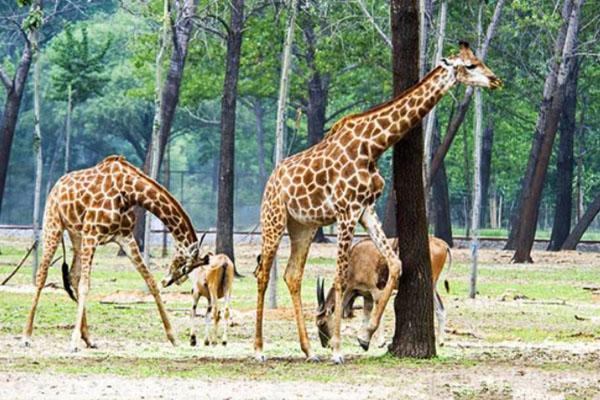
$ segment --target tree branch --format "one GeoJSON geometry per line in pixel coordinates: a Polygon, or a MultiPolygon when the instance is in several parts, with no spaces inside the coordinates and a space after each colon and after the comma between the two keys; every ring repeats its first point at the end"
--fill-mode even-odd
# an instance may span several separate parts
{"type": "Polygon", "coordinates": [[[390,39],[377,24],[373,17],[369,12],[363,0],[357,0],[357,3],[366,17],[373,26],[374,28],[384,41],[390,49],[391,47],[392,49],[392,43],[390,39]]]}
{"type": "Polygon", "coordinates": [[[4,69],[0,65],[0,79],[5,87],[7,91],[10,91],[11,90],[13,85],[12,81],[4,69]]]}

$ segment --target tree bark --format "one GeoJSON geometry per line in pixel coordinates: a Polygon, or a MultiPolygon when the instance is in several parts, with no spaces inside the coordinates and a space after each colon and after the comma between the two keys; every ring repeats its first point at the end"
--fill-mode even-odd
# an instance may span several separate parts
{"type": "Polygon", "coordinates": [[[234,261],[233,237],[234,215],[234,178],[235,156],[235,130],[237,95],[237,84],[239,73],[243,28],[244,0],[232,0],[230,4],[230,17],[229,32],[227,38],[226,65],[223,93],[221,104],[221,137],[217,221],[216,252],[225,254],[234,261]]]}
{"type": "Polygon", "coordinates": [[[576,127],[577,89],[577,82],[579,65],[575,57],[573,68],[569,75],[565,90],[565,99],[560,124],[560,138],[557,159],[557,175],[555,193],[556,195],[555,200],[554,221],[550,241],[547,249],[551,251],[556,251],[560,250],[566,238],[568,237],[571,225],[573,188],[574,158],[574,138],[576,127]]]}
{"type": "MultiPolygon", "coordinates": [[[[158,176],[159,154],[158,150],[160,147],[159,142],[160,138],[159,134],[162,124],[162,115],[161,111],[162,107],[163,75],[163,60],[167,46],[169,22],[171,15],[169,0],[163,0],[163,21],[162,32],[159,36],[158,50],[155,63],[155,97],[154,95],[155,111],[151,139],[151,160],[149,170],[149,176],[156,180],[158,176]]],[[[145,264],[149,266],[150,252],[151,222],[151,213],[145,210],[144,243],[145,243],[143,255],[145,264]]]]}
{"type": "Polygon", "coordinates": [[[18,119],[21,102],[32,59],[32,53],[30,43],[28,40],[24,46],[23,52],[14,76],[10,82],[3,82],[6,90],[6,96],[4,108],[0,123],[0,214],[4,194],[13,139],[18,119]]]}
{"type": "MultiPolygon", "coordinates": [[[[430,212],[433,222],[435,236],[442,239],[447,242],[450,247],[453,247],[452,229],[448,188],[447,177],[444,163],[442,162],[439,171],[433,181],[432,188],[432,206],[430,212]]],[[[440,144],[440,135],[437,117],[435,121],[430,121],[433,123],[432,142],[434,152],[440,144]]]]}
{"type": "MultiPolygon", "coordinates": [[[[162,161],[166,144],[169,138],[174,117],[179,98],[179,94],[188,48],[189,41],[191,34],[198,0],[186,0],[182,3],[176,2],[182,6],[178,11],[172,34],[173,50],[171,56],[169,67],[164,87],[162,91],[160,118],[162,123],[159,132],[159,141],[158,164],[157,171],[159,171],[162,161]]],[[[145,250],[143,238],[145,229],[144,209],[136,207],[136,225],[134,230],[134,234],[141,249],[145,250]]],[[[147,149],[143,167],[144,173],[149,173],[152,160],[152,143],[150,142],[147,149]]]]}
{"type": "Polygon", "coordinates": [[[575,250],[577,245],[585,232],[596,216],[600,211],[600,193],[593,201],[577,223],[573,230],[566,239],[562,247],[562,250],[575,250]]]}
{"type": "MultiPolygon", "coordinates": [[[[454,116],[450,122],[448,128],[441,145],[436,152],[431,162],[429,175],[425,187],[429,188],[433,180],[441,165],[442,160],[444,159],[465,117],[470,104],[473,93],[473,87],[467,87],[464,95],[454,116]]],[[[485,61],[490,42],[496,31],[500,19],[501,13],[505,0],[499,0],[496,5],[492,19],[487,29],[486,36],[480,49],[478,49],[478,57],[483,61],[485,61]]]]}
{"type": "Polygon", "coordinates": [[[525,172],[521,185],[521,191],[510,217],[510,230],[507,242],[504,249],[509,250],[514,250],[520,235],[519,229],[521,228],[520,219],[520,213],[523,205],[531,195],[530,189],[532,184],[534,172],[541,149],[544,128],[553,99],[556,92],[556,79],[560,66],[560,62],[566,37],[567,30],[573,5],[573,0],[565,0],[563,6],[561,14],[563,23],[558,33],[555,44],[549,72],[545,80],[544,86],[531,148],[527,166],[525,172]]]}
{"type": "Polygon", "coordinates": [[[257,151],[259,180],[259,184],[261,191],[265,188],[267,178],[266,174],[265,157],[265,134],[263,113],[263,109],[261,100],[257,98],[253,102],[253,108],[255,115],[256,133],[257,147],[257,151]]]}
{"type": "Polygon", "coordinates": [[[67,108],[65,130],[65,137],[64,160],[64,174],[69,173],[70,163],[70,159],[71,127],[73,107],[72,96],[72,87],[69,83],[67,90],[67,108]]]}
{"type": "Polygon", "coordinates": [[[34,71],[33,75],[34,83],[34,123],[33,148],[35,156],[35,173],[33,215],[33,238],[35,245],[35,249],[32,260],[32,282],[35,286],[36,281],[38,266],[40,243],[40,219],[41,197],[42,175],[43,164],[42,143],[42,136],[40,124],[40,56],[37,30],[32,37],[32,48],[34,60],[34,71]]]}
{"type": "Polygon", "coordinates": [[[575,48],[579,26],[579,19],[580,11],[583,0],[575,0],[570,15],[557,77],[555,91],[548,114],[544,121],[542,142],[530,185],[527,190],[529,195],[524,198],[519,215],[518,237],[513,262],[518,263],[532,262],[530,254],[534,242],[542,193],[556,133],[564,101],[565,88],[568,75],[574,66],[573,52],[575,48]]]}
{"type": "MultiPolygon", "coordinates": [[[[407,357],[430,358],[436,355],[433,316],[433,302],[425,201],[423,179],[423,130],[420,124],[407,133],[404,139],[394,146],[394,188],[398,204],[403,206],[397,208],[397,226],[400,256],[403,264],[403,273],[399,281],[398,293],[394,302],[394,307],[396,320],[393,341],[388,350],[397,357],[407,357]]],[[[392,63],[394,94],[397,95],[419,81],[419,8],[417,0],[391,0],[392,63]]]]}
{"type": "MultiPolygon", "coordinates": [[[[480,166],[481,172],[481,193],[482,197],[481,208],[481,218],[480,222],[481,224],[490,219],[485,217],[489,214],[489,193],[491,173],[492,151],[493,145],[494,127],[492,118],[488,116],[487,125],[483,133],[482,141],[481,160],[480,166]]],[[[489,110],[489,114],[493,114],[493,110],[489,110]]]]}
{"type": "MultiPolygon", "coordinates": [[[[307,47],[305,56],[311,75],[307,86],[308,98],[306,111],[308,143],[309,147],[319,143],[322,139],[325,130],[329,80],[328,76],[323,76],[319,70],[316,62],[317,40],[314,32],[313,23],[310,19],[310,16],[305,16],[302,21],[302,29],[307,47]]],[[[314,242],[323,243],[329,242],[325,235],[322,226],[317,231],[314,238],[314,242]]]]}

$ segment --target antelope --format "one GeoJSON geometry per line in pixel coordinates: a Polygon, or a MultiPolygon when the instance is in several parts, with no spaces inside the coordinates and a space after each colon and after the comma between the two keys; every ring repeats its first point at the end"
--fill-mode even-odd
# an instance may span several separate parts
{"type": "MultiPolygon", "coordinates": [[[[349,267],[346,274],[347,286],[343,289],[342,304],[343,315],[345,319],[352,316],[353,302],[359,296],[363,296],[363,324],[368,323],[374,305],[380,299],[382,290],[385,286],[389,273],[388,267],[383,256],[379,253],[374,243],[369,239],[365,239],[356,243],[350,250],[349,267]]],[[[449,254],[449,270],[452,262],[451,254],[448,244],[441,239],[431,236],[429,239],[433,286],[434,290],[434,307],[438,322],[437,337],[439,345],[443,345],[443,337],[445,325],[445,309],[441,298],[435,287],[449,254]]],[[[316,320],[320,341],[323,347],[329,346],[334,319],[335,300],[333,286],[329,291],[326,298],[324,294],[324,279],[317,279],[317,293],[318,307],[316,320]]],[[[383,347],[385,342],[383,325],[377,332],[379,339],[378,347],[383,347]]],[[[399,248],[397,239],[388,239],[391,246],[395,249],[399,248]]],[[[444,284],[447,291],[449,291],[448,281],[444,280],[444,284]]]]}
{"type": "Polygon", "coordinates": [[[197,342],[195,318],[197,315],[196,311],[199,299],[204,296],[208,301],[207,311],[205,317],[205,330],[204,345],[217,344],[218,325],[220,320],[219,307],[219,299],[223,299],[224,307],[223,317],[224,319],[223,334],[221,343],[225,346],[227,343],[227,332],[230,315],[230,304],[234,275],[234,265],[230,258],[224,254],[219,254],[215,255],[209,254],[208,264],[194,270],[189,274],[192,284],[192,299],[193,297],[190,325],[190,345],[195,346],[197,342]],[[211,317],[212,319],[212,330],[211,327],[211,317]]]}

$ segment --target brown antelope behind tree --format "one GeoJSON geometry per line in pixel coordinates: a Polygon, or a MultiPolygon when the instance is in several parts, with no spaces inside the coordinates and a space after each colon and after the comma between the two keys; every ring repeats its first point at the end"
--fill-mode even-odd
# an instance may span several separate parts
{"type": "MultiPolygon", "coordinates": [[[[389,270],[385,260],[370,239],[363,239],[352,246],[349,258],[349,266],[345,277],[346,285],[342,298],[343,318],[349,318],[353,316],[353,303],[357,297],[363,297],[363,325],[369,322],[374,303],[378,302],[389,275],[389,270]]],[[[438,344],[443,346],[446,315],[442,299],[437,290],[436,285],[448,258],[449,258],[448,270],[450,269],[452,261],[450,249],[446,242],[436,237],[430,236],[429,240],[432,277],[432,285],[434,292],[434,309],[438,321],[436,339],[438,344]]],[[[334,287],[330,289],[325,297],[324,280],[317,279],[317,293],[318,307],[315,321],[322,347],[328,347],[333,329],[334,295],[334,287]]],[[[377,346],[382,348],[385,344],[385,334],[382,324],[374,335],[378,340],[377,346]]],[[[398,238],[388,239],[393,249],[398,249],[398,238]]],[[[444,280],[445,286],[449,292],[448,280],[444,280]]]]}
{"type": "Polygon", "coordinates": [[[263,362],[263,323],[264,297],[272,264],[283,233],[287,227],[291,244],[291,252],[284,277],[292,298],[301,348],[309,361],[319,360],[310,348],[301,302],[301,283],[308,251],[316,230],[322,226],[337,222],[337,263],[336,267],[334,327],[331,340],[333,351],[332,361],[342,363],[340,331],[342,315],[342,295],[346,283],[344,279],[348,266],[348,256],[357,222],[365,227],[374,243],[386,260],[389,270],[389,277],[369,321],[358,334],[358,342],[367,350],[373,334],[377,329],[383,312],[401,273],[401,262],[387,241],[373,206],[383,191],[385,181],[377,169],[377,162],[383,152],[396,143],[431,110],[457,82],[494,89],[501,86],[501,81],[473,53],[466,42],[460,42],[460,54],[445,58],[420,82],[397,97],[368,111],[342,118],[319,143],[281,162],[272,173],[266,186],[261,207],[262,247],[255,273],[258,289],[255,340],[255,358],[263,362]]]}
{"type": "Polygon", "coordinates": [[[134,206],[140,206],[156,215],[165,225],[174,237],[175,251],[170,267],[171,276],[167,280],[175,280],[207,261],[207,257],[200,256],[200,245],[190,219],[176,199],[162,186],[120,156],[110,156],[95,166],[66,174],[54,186],[47,199],[43,230],[43,255],[36,279],[36,290],[23,334],[23,345],[30,346],[36,308],[46,280],[50,263],[59,243],[63,240],[63,232],[67,230],[73,246],[73,260],[70,273],[67,266],[63,266],[65,288],[78,304],[76,321],[70,344],[70,351],[79,350],[79,338],[89,347],[94,347],[90,338],[87,324],[85,303],[89,292],[92,261],[97,246],[112,242],[119,244],[142,276],[155,299],[168,339],[175,345],[175,337],[154,278],[144,263],[133,234],[134,222],[134,206]],[[71,283],[75,290],[74,294],[70,288],[71,283]]]}

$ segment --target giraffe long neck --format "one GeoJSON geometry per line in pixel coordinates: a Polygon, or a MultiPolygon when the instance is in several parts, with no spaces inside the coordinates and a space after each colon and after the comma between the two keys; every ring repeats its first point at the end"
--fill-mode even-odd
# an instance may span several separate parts
{"type": "Polygon", "coordinates": [[[412,128],[417,125],[430,110],[434,107],[456,82],[454,73],[440,66],[439,66],[433,70],[418,83],[391,101],[350,119],[348,122],[354,122],[353,131],[362,138],[366,138],[370,144],[370,153],[375,160],[387,149],[397,142],[412,128]]]}
{"type": "Polygon", "coordinates": [[[183,246],[188,247],[192,244],[196,243],[198,239],[193,226],[189,217],[177,200],[162,186],[152,179],[136,169],[129,174],[128,180],[131,186],[129,191],[130,195],[130,202],[143,208],[149,211],[162,221],[166,227],[173,236],[177,247],[183,246]]]}

